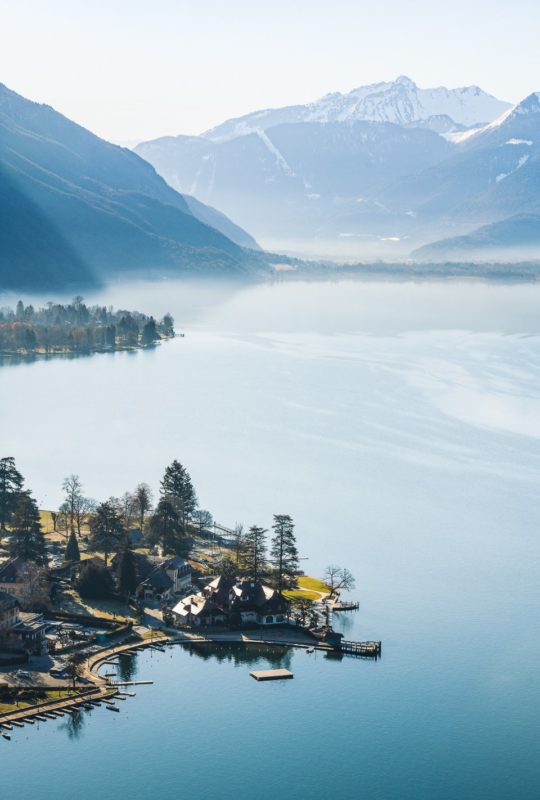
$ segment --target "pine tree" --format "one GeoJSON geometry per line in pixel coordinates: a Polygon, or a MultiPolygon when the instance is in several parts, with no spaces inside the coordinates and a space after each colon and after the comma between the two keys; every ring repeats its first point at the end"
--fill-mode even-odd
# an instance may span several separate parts
{"type": "Polygon", "coordinates": [[[92,545],[95,549],[103,551],[105,555],[105,566],[107,566],[109,553],[116,547],[123,536],[125,531],[121,514],[117,508],[113,499],[111,499],[98,505],[90,524],[92,536],[92,545]]]}
{"type": "Polygon", "coordinates": [[[150,520],[148,528],[148,540],[151,545],[160,545],[165,553],[174,553],[186,557],[189,553],[189,543],[185,533],[185,529],[179,515],[168,497],[162,497],[159,502],[153,515],[150,520]]]}
{"type": "Polygon", "coordinates": [[[161,338],[157,330],[156,323],[153,317],[150,317],[147,321],[143,327],[141,338],[142,344],[147,345],[151,344],[161,338]]]}
{"type": "Polygon", "coordinates": [[[129,546],[129,539],[126,537],[123,550],[120,556],[118,568],[118,591],[127,599],[130,595],[134,593],[138,585],[137,572],[133,553],[129,546]]]}
{"type": "Polygon", "coordinates": [[[274,515],[273,536],[270,550],[271,562],[275,572],[275,578],[276,588],[280,591],[287,586],[295,584],[299,566],[299,561],[293,519],[288,515],[274,515]]]}
{"type": "Polygon", "coordinates": [[[9,523],[18,499],[21,493],[24,480],[20,472],[16,469],[14,457],[5,457],[0,460],[0,531],[6,532],[6,525],[9,523]]]}
{"type": "Polygon", "coordinates": [[[197,500],[190,476],[186,469],[176,459],[166,468],[164,476],[161,482],[161,496],[168,499],[178,514],[184,527],[197,507],[197,500]]]}
{"type": "Polygon", "coordinates": [[[90,561],[81,566],[81,572],[77,584],[77,589],[80,595],[85,598],[106,599],[111,597],[114,592],[114,585],[112,577],[109,570],[90,561]]]}
{"type": "Polygon", "coordinates": [[[9,545],[10,555],[14,557],[19,557],[25,560],[34,562],[40,565],[46,565],[48,560],[46,552],[45,541],[41,528],[40,514],[36,503],[30,492],[26,491],[21,493],[14,510],[11,522],[11,537],[9,545]]]}
{"type": "Polygon", "coordinates": [[[80,561],[80,552],[78,543],[76,535],[74,530],[72,530],[69,537],[66,547],[65,551],[64,560],[67,562],[76,562],[80,561]]]}
{"type": "Polygon", "coordinates": [[[251,526],[245,535],[244,540],[243,568],[248,577],[255,581],[259,580],[266,568],[266,529],[256,526],[251,526]]]}

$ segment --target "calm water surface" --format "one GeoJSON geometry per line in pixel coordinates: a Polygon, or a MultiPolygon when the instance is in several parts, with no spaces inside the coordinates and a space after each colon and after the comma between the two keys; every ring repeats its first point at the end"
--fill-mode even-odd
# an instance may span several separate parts
{"type": "Polygon", "coordinates": [[[155,680],[116,714],[93,710],[76,732],[60,721],[20,732],[0,747],[1,800],[20,797],[21,779],[31,800],[78,798],[154,797],[293,798],[349,794],[392,800],[539,798],[540,790],[538,661],[540,657],[538,602],[540,507],[538,484],[540,453],[540,286],[502,285],[458,281],[434,283],[290,283],[245,287],[170,283],[118,285],[91,299],[161,315],[169,309],[186,335],[151,351],[12,365],[0,369],[0,430],[3,453],[13,454],[42,505],[57,505],[64,475],[79,472],[89,494],[99,499],[131,489],[142,479],[157,487],[164,466],[176,457],[189,466],[202,503],[222,522],[270,525],[273,512],[294,515],[306,570],[319,575],[329,561],[347,565],[356,574],[360,612],[342,619],[348,637],[382,639],[384,656],[377,664],[349,659],[338,662],[302,653],[273,654],[296,673],[294,682],[258,684],[247,676],[254,663],[267,665],[262,653],[228,652],[225,659],[183,650],[137,657],[138,674],[155,680]]]}

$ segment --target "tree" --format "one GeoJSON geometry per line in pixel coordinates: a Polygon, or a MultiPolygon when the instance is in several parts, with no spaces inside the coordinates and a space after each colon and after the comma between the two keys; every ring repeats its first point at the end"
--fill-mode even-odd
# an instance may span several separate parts
{"type": "Polygon", "coordinates": [[[271,563],[275,572],[275,587],[280,591],[287,586],[295,585],[299,567],[299,561],[293,519],[288,515],[274,515],[274,522],[273,526],[274,534],[272,540],[270,553],[271,563]]]}
{"type": "Polygon", "coordinates": [[[125,492],[120,501],[125,528],[129,528],[131,524],[131,520],[135,512],[135,499],[133,494],[129,492],[125,492]]]}
{"type": "Polygon", "coordinates": [[[20,494],[12,516],[11,525],[11,537],[9,545],[9,549],[11,557],[19,557],[26,561],[32,561],[39,565],[46,566],[48,561],[45,544],[45,540],[41,528],[40,515],[36,502],[29,491],[25,491],[20,494]]]}
{"type": "Polygon", "coordinates": [[[153,343],[161,338],[158,332],[157,328],[156,323],[153,317],[150,317],[144,325],[142,330],[141,341],[143,345],[149,345],[153,343]]]}
{"type": "Polygon", "coordinates": [[[98,505],[90,524],[92,539],[92,547],[105,553],[105,568],[108,563],[108,557],[110,553],[118,544],[125,532],[122,516],[118,510],[114,499],[110,498],[109,500],[98,505]]]}
{"type": "Polygon", "coordinates": [[[69,527],[70,533],[74,533],[75,529],[75,524],[77,509],[80,503],[82,496],[82,485],[79,476],[74,474],[71,474],[63,480],[62,488],[65,493],[65,502],[68,509],[69,517],[69,527]]]}
{"type": "Polygon", "coordinates": [[[199,533],[202,534],[205,528],[210,527],[213,523],[213,516],[208,510],[199,509],[195,511],[193,516],[194,520],[199,528],[199,533]]]}
{"type": "Polygon", "coordinates": [[[235,527],[233,538],[233,550],[238,570],[243,561],[245,550],[245,537],[243,525],[238,522],[235,527]]]}
{"type": "Polygon", "coordinates": [[[138,580],[134,556],[132,551],[129,546],[129,541],[126,536],[124,547],[120,555],[117,578],[118,590],[127,600],[130,595],[134,593],[138,585],[138,580]]]}
{"type": "Polygon", "coordinates": [[[15,465],[15,461],[13,457],[5,457],[0,460],[0,532],[6,532],[6,524],[9,524],[14,509],[23,487],[24,480],[21,474],[17,469],[15,465]]]}
{"type": "Polygon", "coordinates": [[[197,500],[190,476],[185,467],[175,459],[166,469],[161,484],[161,496],[168,499],[172,504],[181,519],[183,526],[186,526],[197,505],[197,500]]]}
{"type": "Polygon", "coordinates": [[[140,529],[142,531],[144,530],[145,516],[151,510],[152,504],[152,493],[150,487],[145,483],[140,483],[136,488],[133,494],[134,502],[134,511],[137,515],[140,529]]]}
{"type": "Polygon", "coordinates": [[[218,575],[225,578],[234,580],[237,576],[238,571],[237,566],[234,560],[227,556],[225,556],[218,562],[216,570],[218,575]]]}
{"type": "Polygon", "coordinates": [[[243,558],[243,566],[247,575],[255,581],[258,581],[266,568],[266,529],[256,526],[251,526],[245,536],[245,550],[243,558]]]}
{"type": "Polygon", "coordinates": [[[64,557],[65,562],[76,562],[80,561],[80,552],[78,543],[77,538],[73,530],[70,534],[66,547],[64,557]]]}
{"type": "Polygon", "coordinates": [[[174,336],[174,320],[170,313],[166,313],[162,319],[160,323],[159,329],[165,336],[169,337],[174,336]]]}
{"type": "Polygon", "coordinates": [[[331,597],[341,590],[349,591],[355,588],[355,581],[353,575],[348,569],[340,567],[336,565],[330,565],[326,567],[323,580],[329,587],[331,597]]]}
{"type": "Polygon", "coordinates": [[[151,545],[160,545],[164,553],[174,553],[186,557],[189,553],[189,543],[181,519],[174,506],[168,497],[162,497],[159,502],[151,519],[148,526],[148,540],[151,545]]]}
{"type": "Polygon", "coordinates": [[[76,587],[81,597],[95,599],[107,599],[113,596],[114,592],[114,583],[111,575],[109,571],[105,566],[101,566],[90,560],[87,562],[83,563],[76,587]]]}
{"type": "Polygon", "coordinates": [[[82,525],[84,521],[91,513],[95,512],[97,503],[92,498],[86,497],[81,495],[77,500],[75,511],[75,518],[78,536],[80,539],[82,532],[82,525]]]}
{"type": "Polygon", "coordinates": [[[81,659],[81,653],[71,653],[67,659],[67,671],[69,676],[72,681],[72,687],[75,691],[77,680],[83,676],[84,672],[84,668],[81,659]]]}
{"type": "Polygon", "coordinates": [[[313,612],[313,601],[309,599],[305,598],[293,598],[292,605],[299,617],[301,625],[305,626],[308,620],[311,616],[313,612]]]}

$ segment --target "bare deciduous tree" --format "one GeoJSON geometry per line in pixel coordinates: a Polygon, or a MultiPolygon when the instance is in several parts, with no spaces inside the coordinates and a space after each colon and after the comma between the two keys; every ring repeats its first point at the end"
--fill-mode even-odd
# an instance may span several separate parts
{"type": "Polygon", "coordinates": [[[340,567],[336,565],[330,565],[326,567],[323,580],[328,585],[330,592],[330,596],[334,596],[338,592],[342,590],[349,591],[355,588],[355,580],[352,574],[348,569],[340,567]]]}

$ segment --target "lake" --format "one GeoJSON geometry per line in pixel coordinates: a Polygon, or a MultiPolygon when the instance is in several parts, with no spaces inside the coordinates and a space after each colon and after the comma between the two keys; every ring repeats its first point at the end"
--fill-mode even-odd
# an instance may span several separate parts
{"type": "Polygon", "coordinates": [[[292,682],[258,684],[248,676],[253,664],[268,665],[264,653],[218,652],[209,657],[180,650],[137,657],[137,671],[156,683],[142,688],[119,715],[93,710],[76,733],[60,721],[14,734],[0,749],[3,800],[19,797],[22,789],[34,800],[93,798],[173,796],[283,798],[365,794],[380,800],[536,799],[540,796],[538,745],[540,632],[538,621],[540,537],[540,285],[455,281],[287,282],[249,285],[173,282],[119,284],[86,299],[160,315],[170,310],[184,336],[147,351],[23,363],[1,367],[0,415],[2,454],[12,455],[44,508],[59,504],[63,477],[78,472],[88,494],[100,500],[146,481],[157,490],[165,466],[176,457],[189,468],[201,502],[221,523],[271,526],[273,513],[291,513],[295,521],[305,571],[319,576],[329,562],[348,566],[356,577],[359,612],[340,618],[348,638],[383,640],[383,659],[374,663],[347,658],[340,662],[296,652],[275,656],[296,674],[292,682]]]}

